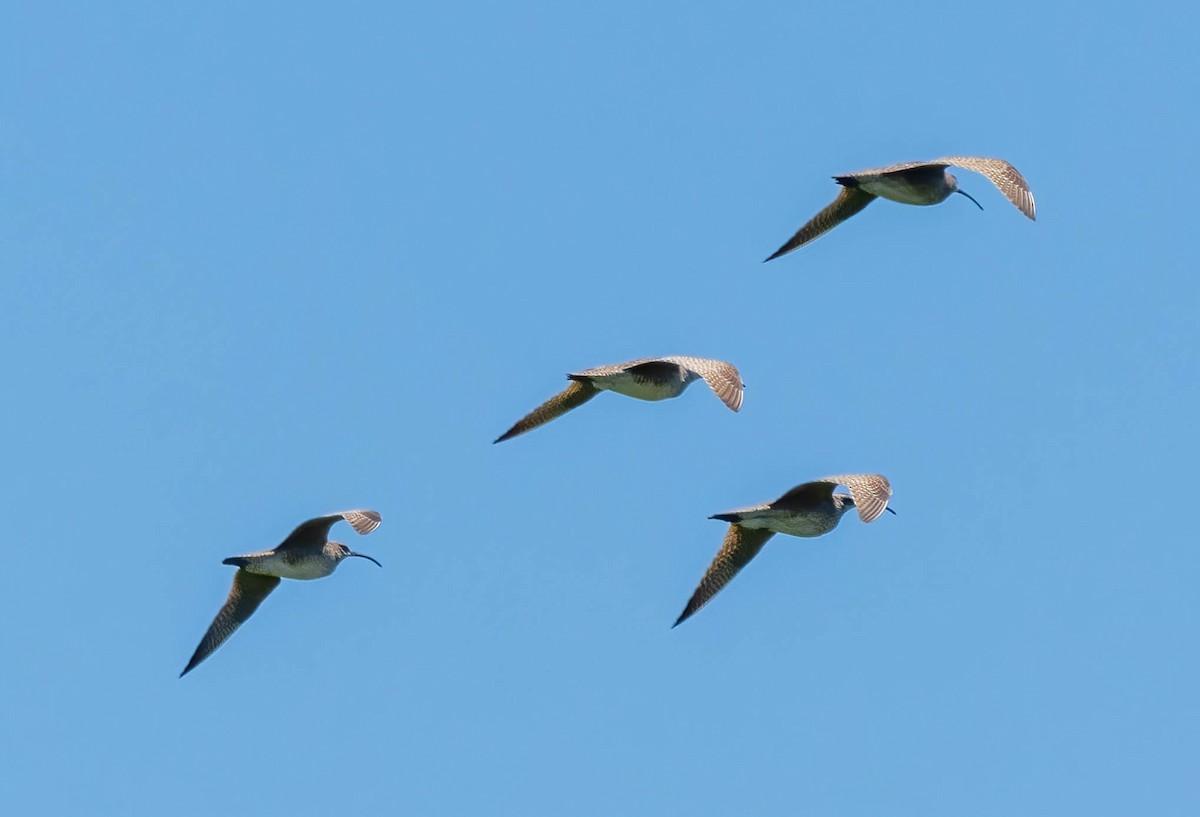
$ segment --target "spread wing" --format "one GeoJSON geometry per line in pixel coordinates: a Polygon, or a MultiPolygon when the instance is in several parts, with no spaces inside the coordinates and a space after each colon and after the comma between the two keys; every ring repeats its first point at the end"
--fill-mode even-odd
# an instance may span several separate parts
{"type": "Polygon", "coordinates": [[[932,163],[952,165],[977,172],[989,179],[1017,208],[1031,220],[1036,220],[1036,215],[1034,198],[1027,182],[1020,172],[1011,164],[1004,160],[993,158],[965,157],[945,157],[932,163]]]}
{"type": "Polygon", "coordinates": [[[347,521],[359,535],[369,534],[379,527],[381,520],[380,514],[374,510],[357,509],[333,513],[308,520],[300,524],[276,549],[283,550],[312,544],[314,541],[324,544],[333,525],[340,521],[347,521]]]}
{"type": "Polygon", "coordinates": [[[742,407],[744,385],[737,369],[731,364],[721,361],[683,356],[662,358],[663,360],[678,364],[702,377],[715,394],[735,413],[742,407]]]}
{"type": "Polygon", "coordinates": [[[791,252],[823,235],[837,225],[861,211],[877,197],[859,188],[844,187],[834,202],[821,211],[803,226],[781,247],[765,261],[769,261],[791,252]]]}
{"type": "Polygon", "coordinates": [[[252,615],[262,602],[279,584],[281,579],[277,577],[255,574],[239,569],[235,575],[232,588],[224,605],[215,618],[180,676],[185,675],[203,661],[222,644],[252,615]]]}
{"type": "Polygon", "coordinates": [[[544,424],[587,402],[598,394],[598,390],[587,381],[573,380],[566,389],[548,400],[516,423],[506,432],[495,440],[494,444],[524,433],[544,424]]]}
{"type": "Polygon", "coordinates": [[[690,617],[710,601],[760,551],[763,546],[774,534],[770,530],[745,528],[737,524],[731,524],[723,544],[691,597],[684,610],[673,626],[677,626],[690,617]]]}
{"type": "Polygon", "coordinates": [[[885,510],[892,493],[890,484],[885,476],[876,475],[841,475],[825,477],[816,482],[834,485],[842,485],[848,488],[861,519],[866,524],[878,518],[885,510]]]}

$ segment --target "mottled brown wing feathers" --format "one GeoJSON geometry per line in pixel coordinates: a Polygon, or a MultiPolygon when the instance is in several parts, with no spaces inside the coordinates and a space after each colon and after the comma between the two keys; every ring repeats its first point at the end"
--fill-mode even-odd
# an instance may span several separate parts
{"type": "Polygon", "coordinates": [[[706,605],[760,551],[763,546],[774,534],[769,530],[744,528],[737,524],[731,524],[721,548],[713,560],[682,613],[673,626],[677,626],[706,605]]]}
{"type": "Polygon", "coordinates": [[[281,578],[255,574],[239,569],[235,575],[232,588],[223,607],[216,616],[180,677],[184,676],[203,661],[222,644],[252,615],[262,602],[279,584],[281,578]]]}
{"type": "Polygon", "coordinates": [[[594,397],[599,391],[587,381],[573,380],[567,388],[544,403],[519,421],[506,432],[493,442],[497,443],[515,437],[546,423],[585,403],[594,397]]]}
{"type": "Polygon", "coordinates": [[[1025,215],[1032,220],[1036,220],[1036,212],[1034,198],[1027,181],[1013,165],[1003,159],[975,157],[946,157],[934,161],[977,172],[986,177],[1025,215]]]}
{"type": "Polygon", "coordinates": [[[803,226],[781,247],[765,261],[769,261],[791,252],[823,235],[837,225],[861,211],[876,197],[872,194],[858,188],[844,187],[834,202],[821,211],[803,226]]]}
{"type": "Polygon", "coordinates": [[[890,484],[886,477],[876,474],[859,474],[857,475],[841,475],[825,477],[818,482],[829,484],[831,490],[833,485],[842,485],[848,488],[861,519],[865,524],[874,521],[885,511],[892,492],[890,484]]]}
{"type": "Polygon", "coordinates": [[[664,360],[679,364],[700,376],[718,397],[735,413],[742,407],[744,385],[739,372],[732,364],[722,361],[684,356],[665,357],[664,360]]]}
{"type": "Polygon", "coordinates": [[[359,535],[366,535],[378,528],[381,522],[381,515],[375,511],[366,509],[357,509],[333,513],[314,518],[301,523],[276,549],[281,550],[300,548],[310,548],[325,544],[331,527],[338,521],[347,521],[359,535]]]}

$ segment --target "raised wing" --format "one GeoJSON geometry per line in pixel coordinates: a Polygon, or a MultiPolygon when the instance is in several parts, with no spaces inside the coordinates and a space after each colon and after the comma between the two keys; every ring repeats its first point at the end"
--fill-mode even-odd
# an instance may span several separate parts
{"type": "Polygon", "coordinates": [[[781,247],[765,260],[769,261],[791,252],[819,237],[866,207],[876,196],[859,188],[843,187],[834,202],[821,211],[803,226],[781,247]]]}
{"type": "Polygon", "coordinates": [[[683,611],[673,626],[677,626],[694,614],[704,606],[748,564],[774,534],[769,530],[744,528],[737,524],[731,524],[721,548],[716,555],[683,611]]]}
{"type": "Polygon", "coordinates": [[[495,440],[494,444],[522,434],[546,423],[587,402],[598,394],[599,390],[586,381],[572,380],[566,389],[548,400],[516,423],[506,432],[495,440]]]}
{"type": "Polygon", "coordinates": [[[737,369],[732,364],[722,361],[684,356],[663,357],[663,360],[678,364],[702,377],[715,394],[734,412],[739,411],[742,405],[744,384],[737,369]]]}
{"type": "Polygon", "coordinates": [[[1004,160],[993,158],[967,157],[946,157],[933,162],[959,167],[979,173],[987,178],[1024,214],[1031,220],[1036,220],[1036,215],[1034,198],[1027,182],[1020,172],[1011,164],[1004,160]]]}
{"type": "Polygon", "coordinates": [[[222,644],[252,615],[262,602],[280,583],[280,577],[255,574],[239,569],[235,575],[232,588],[223,607],[216,616],[180,677],[184,676],[203,661],[222,644]]]}
{"type": "Polygon", "coordinates": [[[332,526],[339,521],[347,521],[359,535],[366,535],[378,528],[381,522],[381,515],[374,510],[357,509],[333,513],[308,520],[300,524],[276,549],[280,550],[303,546],[310,546],[313,541],[325,542],[332,526]]]}
{"type": "Polygon", "coordinates": [[[883,475],[863,475],[841,475],[825,477],[817,481],[831,485],[842,485],[848,488],[861,519],[866,524],[878,518],[885,510],[892,493],[889,481],[883,475]]]}

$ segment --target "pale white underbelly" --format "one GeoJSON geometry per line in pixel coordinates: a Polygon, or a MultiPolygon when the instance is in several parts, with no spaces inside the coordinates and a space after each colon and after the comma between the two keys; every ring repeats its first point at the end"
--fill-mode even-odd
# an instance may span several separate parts
{"type": "Polygon", "coordinates": [[[925,185],[915,186],[902,179],[885,177],[868,181],[860,181],[860,188],[877,196],[901,203],[923,206],[936,204],[945,200],[951,192],[947,189],[933,188],[925,185]]]}
{"type": "Polygon", "coordinates": [[[822,535],[834,529],[840,520],[837,516],[824,514],[798,515],[776,510],[765,509],[765,510],[746,512],[738,524],[746,528],[765,529],[778,533],[801,537],[814,537],[822,535]]]}
{"type": "Polygon", "coordinates": [[[613,391],[620,394],[638,399],[649,401],[655,401],[667,399],[679,396],[684,390],[686,385],[682,380],[665,383],[656,383],[641,381],[629,374],[621,374],[592,381],[597,388],[613,391]]]}
{"type": "Polygon", "coordinates": [[[282,578],[298,580],[311,580],[325,577],[333,573],[336,568],[336,562],[330,559],[309,559],[298,561],[291,561],[278,557],[271,557],[257,560],[243,568],[250,572],[282,578]]]}

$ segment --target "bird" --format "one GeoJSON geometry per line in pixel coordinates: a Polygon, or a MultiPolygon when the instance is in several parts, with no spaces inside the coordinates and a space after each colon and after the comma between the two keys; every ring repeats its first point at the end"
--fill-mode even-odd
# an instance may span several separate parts
{"type": "Polygon", "coordinates": [[[224,564],[238,567],[228,598],[199,644],[187,665],[180,674],[181,678],[207,658],[233,634],[255,611],[261,603],[279,584],[282,578],[305,580],[322,578],[333,573],[341,561],[349,557],[365,558],[379,565],[373,557],[354,552],[343,544],[328,539],[329,530],[336,522],[346,520],[360,536],[369,534],[381,524],[381,515],[375,511],[366,509],[343,511],[313,518],[301,524],[275,549],[223,559],[224,564]]]}
{"type": "Polygon", "coordinates": [[[908,162],[832,177],[842,188],[837,198],[802,227],[781,247],[765,260],[769,261],[791,252],[821,236],[842,222],[861,211],[877,197],[911,205],[932,205],[940,203],[954,193],[959,193],[970,199],[982,210],[982,206],[971,196],[959,188],[956,177],[944,169],[952,165],[980,173],[989,179],[1029,219],[1036,220],[1034,197],[1026,181],[1013,165],[1002,159],[974,157],[945,157],[926,162],[908,162]]]}
{"type": "Polygon", "coordinates": [[[801,537],[816,537],[832,531],[846,512],[856,507],[863,523],[873,522],[886,510],[895,513],[888,505],[892,488],[886,477],[876,474],[856,474],[824,477],[795,487],[773,502],[715,515],[708,518],[730,522],[723,544],[673,627],[677,626],[701,609],[747,565],[776,532],[801,537]],[[850,494],[833,492],[838,485],[849,488],[850,494]]]}
{"type": "Polygon", "coordinates": [[[684,356],[641,359],[629,362],[598,367],[566,375],[571,383],[562,391],[525,416],[493,442],[499,443],[534,429],[589,401],[602,391],[609,391],[647,401],[657,401],[677,397],[695,380],[703,379],[720,399],[735,413],[742,407],[744,386],[738,371],[732,364],[715,360],[684,356]]]}

